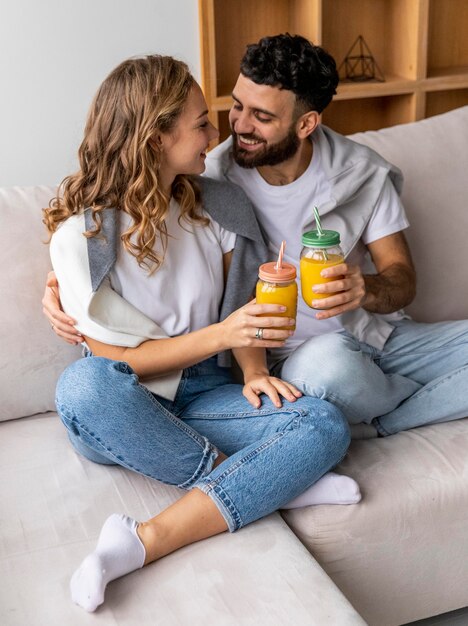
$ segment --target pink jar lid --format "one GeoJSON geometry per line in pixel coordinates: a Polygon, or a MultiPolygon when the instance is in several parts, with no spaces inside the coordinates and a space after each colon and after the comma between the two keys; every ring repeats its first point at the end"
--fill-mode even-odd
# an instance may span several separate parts
{"type": "Polygon", "coordinates": [[[281,269],[276,269],[277,262],[271,262],[260,265],[258,275],[261,280],[274,283],[277,282],[287,282],[296,278],[296,269],[294,265],[284,262],[283,261],[281,269]]]}

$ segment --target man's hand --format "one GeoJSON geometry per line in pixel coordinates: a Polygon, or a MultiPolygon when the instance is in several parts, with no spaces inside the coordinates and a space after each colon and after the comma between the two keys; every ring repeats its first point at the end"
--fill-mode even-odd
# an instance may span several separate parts
{"type": "Polygon", "coordinates": [[[360,268],[346,263],[326,268],[322,272],[322,276],[333,280],[327,283],[313,287],[313,292],[333,295],[313,301],[313,306],[325,310],[317,312],[316,319],[326,319],[360,307],[368,311],[381,314],[386,314],[395,312],[411,303],[415,296],[416,290],[416,276],[408,245],[401,231],[372,242],[367,246],[378,274],[363,275],[360,268]]]}
{"type": "Polygon", "coordinates": [[[354,310],[362,306],[366,298],[366,290],[364,277],[359,266],[344,263],[323,269],[321,274],[324,278],[331,279],[331,282],[313,286],[313,293],[330,294],[329,296],[311,301],[314,308],[325,310],[316,313],[316,319],[327,319],[343,313],[346,311],[354,310]]]}
{"type": "Polygon", "coordinates": [[[76,345],[82,342],[83,338],[73,325],[77,322],[64,313],[61,307],[58,284],[54,271],[52,271],[48,273],[46,285],[42,302],[43,308],[43,312],[49,321],[54,332],[68,343],[72,345],[76,345]]]}

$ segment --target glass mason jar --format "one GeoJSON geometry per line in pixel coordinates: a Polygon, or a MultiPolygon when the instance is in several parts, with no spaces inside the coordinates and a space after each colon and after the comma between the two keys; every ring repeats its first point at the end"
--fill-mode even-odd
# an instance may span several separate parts
{"type": "MultiPolygon", "coordinates": [[[[291,264],[287,263],[283,263],[281,268],[276,268],[276,262],[269,262],[261,265],[258,272],[259,279],[256,286],[256,302],[259,304],[276,304],[286,306],[286,311],[282,313],[268,314],[263,314],[260,316],[272,316],[287,317],[295,320],[297,312],[297,307],[298,289],[296,281],[296,268],[291,264]]],[[[282,329],[295,330],[295,322],[294,325],[282,327],[282,329]]]]}
{"type": "Polygon", "coordinates": [[[313,293],[312,286],[327,283],[337,279],[338,278],[325,278],[321,276],[321,271],[325,268],[340,264],[344,262],[344,256],[340,244],[340,235],[337,231],[329,230],[323,230],[321,234],[316,230],[312,230],[303,234],[302,239],[302,243],[303,247],[301,252],[300,263],[301,290],[303,299],[310,308],[321,308],[312,306],[312,302],[318,300],[329,297],[334,294],[330,293],[313,293]]]}

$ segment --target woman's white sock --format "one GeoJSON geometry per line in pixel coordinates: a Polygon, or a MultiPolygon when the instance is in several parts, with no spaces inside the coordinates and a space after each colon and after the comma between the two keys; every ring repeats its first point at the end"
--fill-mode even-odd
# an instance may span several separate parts
{"type": "MultiPolygon", "coordinates": [[[[72,577],[70,585],[72,600],[87,611],[92,613],[103,602],[106,587],[109,582],[142,567],[146,557],[145,549],[137,533],[138,522],[124,515],[113,514],[104,522],[95,550],[85,558],[72,577]]],[[[284,510],[318,504],[354,504],[360,501],[361,497],[359,486],[352,478],[329,472],[303,493],[282,507],[284,510]]]]}
{"type": "Polygon", "coordinates": [[[290,509],[320,504],[357,504],[361,499],[361,495],[359,485],[352,478],[334,473],[335,472],[329,472],[301,494],[283,506],[282,509],[290,509]]]}
{"type": "Polygon", "coordinates": [[[73,575],[70,585],[72,601],[91,613],[104,601],[104,595],[107,584],[111,581],[142,567],[144,563],[146,555],[145,549],[139,538],[136,530],[138,525],[136,521],[124,515],[113,514],[107,519],[102,528],[95,550],[87,556],[73,575]]]}

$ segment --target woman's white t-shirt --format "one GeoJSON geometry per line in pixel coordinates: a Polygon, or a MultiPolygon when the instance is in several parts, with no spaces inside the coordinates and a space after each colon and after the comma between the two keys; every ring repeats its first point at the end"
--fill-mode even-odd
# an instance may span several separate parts
{"type": "MultiPolygon", "coordinates": [[[[180,211],[177,202],[172,198],[166,222],[168,237],[164,261],[157,270],[149,274],[147,268],[139,266],[136,258],[125,250],[122,245],[119,249],[116,263],[110,274],[112,288],[134,306],[157,324],[170,336],[176,336],[197,330],[217,322],[224,288],[223,263],[223,255],[234,248],[236,235],[222,227],[204,212],[204,216],[210,219],[209,225],[179,219],[180,211]]],[[[121,234],[131,225],[131,217],[122,212],[121,217],[121,234]]],[[[161,243],[159,239],[156,245],[156,252],[161,253],[161,243]]]]}

